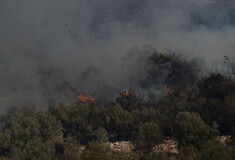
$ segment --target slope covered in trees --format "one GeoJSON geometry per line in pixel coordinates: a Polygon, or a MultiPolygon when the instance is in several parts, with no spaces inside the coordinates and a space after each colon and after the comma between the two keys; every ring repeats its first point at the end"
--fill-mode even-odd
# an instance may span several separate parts
{"type": "Polygon", "coordinates": [[[150,96],[146,98],[140,95],[133,89],[121,92],[114,101],[103,104],[98,102],[80,101],[69,104],[61,103],[57,105],[41,110],[34,106],[27,106],[19,108],[12,108],[2,115],[0,121],[1,126],[0,137],[0,159],[19,160],[24,160],[40,159],[48,160],[52,159],[65,160],[108,160],[112,159],[117,160],[153,160],[157,159],[166,160],[188,160],[192,159],[199,160],[235,160],[235,80],[232,79],[220,73],[212,73],[203,77],[199,77],[192,62],[187,61],[174,54],[155,53],[147,59],[150,64],[148,75],[145,80],[140,82],[143,86],[148,87],[156,88],[155,85],[159,83],[159,76],[161,76],[162,84],[168,88],[158,97],[150,96]],[[178,146],[179,154],[161,153],[153,152],[153,147],[163,142],[166,137],[178,140],[178,146]],[[114,151],[107,146],[108,141],[112,142],[121,141],[131,141],[134,146],[133,152],[129,153],[114,151]],[[226,144],[220,143],[216,141],[216,137],[220,135],[231,135],[231,141],[226,144]]]}

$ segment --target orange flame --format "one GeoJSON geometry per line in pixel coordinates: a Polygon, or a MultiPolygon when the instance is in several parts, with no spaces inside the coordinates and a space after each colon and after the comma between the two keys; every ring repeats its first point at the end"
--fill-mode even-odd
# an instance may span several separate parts
{"type": "Polygon", "coordinates": [[[173,94],[173,92],[171,88],[169,87],[168,86],[164,92],[163,91],[163,96],[168,96],[173,94]]]}
{"type": "Polygon", "coordinates": [[[80,101],[84,102],[95,103],[95,99],[93,98],[89,95],[87,96],[82,94],[78,94],[77,97],[80,101]]]}
{"type": "Polygon", "coordinates": [[[122,95],[127,96],[131,95],[132,94],[128,91],[121,91],[122,95]]]}

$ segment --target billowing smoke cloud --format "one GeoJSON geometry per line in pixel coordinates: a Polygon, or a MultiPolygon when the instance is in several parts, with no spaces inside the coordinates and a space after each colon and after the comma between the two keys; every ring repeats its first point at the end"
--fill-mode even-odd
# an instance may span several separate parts
{"type": "Polygon", "coordinates": [[[111,98],[120,90],[138,85],[138,81],[145,77],[147,65],[144,60],[154,51],[173,52],[179,53],[190,59],[194,57],[200,57],[208,64],[222,60],[224,55],[234,56],[235,44],[235,4],[233,0],[119,0],[42,0],[38,1],[26,0],[0,0],[0,105],[3,110],[11,105],[34,104],[51,104],[63,101],[72,101],[76,98],[75,94],[81,92],[93,95],[99,99],[111,98]]]}

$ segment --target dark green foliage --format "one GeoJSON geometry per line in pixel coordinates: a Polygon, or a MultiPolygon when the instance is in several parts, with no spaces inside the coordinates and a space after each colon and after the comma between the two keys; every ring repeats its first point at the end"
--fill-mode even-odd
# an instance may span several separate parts
{"type": "Polygon", "coordinates": [[[198,66],[193,63],[193,60],[192,62],[188,62],[184,60],[180,57],[178,55],[174,54],[163,53],[155,52],[148,59],[151,66],[149,70],[148,71],[149,75],[145,81],[143,83],[144,86],[149,87],[161,84],[163,82],[165,85],[170,86],[174,88],[191,85],[197,80],[197,72],[198,66]]]}
{"type": "Polygon", "coordinates": [[[200,152],[195,160],[234,160],[235,158],[235,148],[234,146],[230,146],[220,143],[219,143],[215,141],[208,141],[204,146],[203,150],[200,152]]]}
{"type": "Polygon", "coordinates": [[[80,103],[79,105],[77,104],[72,104],[68,105],[64,104],[60,104],[59,106],[55,107],[50,107],[49,110],[50,114],[56,117],[61,123],[63,127],[64,136],[67,137],[68,135],[77,137],[77,139],[79,139],[82,144],[86,144],[92,139],[92,135],[93,129],[92,125],[90,125],[88,120],[89,120],[90,109],[89,105],[84,103],[80,103]]]}
{"type": "Polygon", "coordinates": [[[167,153],[161,152],[163,153],[158,153],[152,152],[147,154],[139,153],[140,157],[141,160],[179,160],[176,155],[172,155],[167,153]]]}
{"type": "Polygon", "coordinates": [[[124,110],[131,111],[131,110],[140,108],[143,103],[143,99],[139,96],[138,97],[134,91],[134,90],[129,89],[131,90],[121,92],[119,96],[119,97],[116,98],[116,103],[120,105],[124,110]]]}
{"type": "Polygon", "coordinates": [[[226,129],[228,129],[228,133],[231,135],[235,145],[235,94],[230,96],[229,96],[225,98],[225,102],[224,106],[225,105],[227,109],[227,117],[224,117],[226,123],[228,128],[226,129]]]}
{"type": "Polygon", "coordinates": [[[90,143],[88,147],[82,154],[80,160],[137,160],[139,159],[137,155],[132,153],[128,153],[116,152],[111,150],[110,147],[105,144],[95,143],[90,143]]]}
{"type": "Polygon", "coordinates": [[[108,142],[108,135],[107,131],[103,128],[99,127],[98,129],[94,131],[94,141],[96,141],[102,143],[108,142]]]}
{"type": "Polygon", "coordinates": [[[193,160],[195,158],[196,154],[195,150],[193,146],[185,146],[187,147],[183,147],[179,149],[178,159],[179,158],[181,160],[193,160]]]}
{"type": "Polygon", "coordinates": [[[81,146],[77,140],[75,138],[71,137],[66,137],[68,138],[64,139],[63,148],[64,146],[64,153],[56,156],[59,158],[57,159],[62,160],[80,160],[81,153],[83,152],[84,148],[84,146],[81,146]]]}
{"type": "Polygon", "coordinates": [[[132,113],[133,117],[135,121],[135,124],[138,125],[140,123],[151,122],[149,121],[156,122],[161,121],[163,118],[159,111],[153,108],[146,108],[148,107],[144,108],[143,110],[133,110],[132,113]]]}
{"type": "Polygon", "coordinates": [[[207,78],[203,79],[200,81],[199,81],[198,85],[200,92],[201,95],[206,98],[216,98],[222,100],[227,96],[230,94],[235,92],[235,82],[225,77],[220,74],[217,74],[213,73],[207,78]]]}
{"type": "Polygon", "coordinates": [[[201,96],[204,100],[203,104],[202,105],[198,110],[200,114],[205,121],[206,123],[211,124],[215,121],[219,126],[219,130],[221,134],[231,134],[231,124],[229,123],[233,122],[227,118],[231,117],[230,118],[233,116],[231,114],[234,107],[230,106],[234,103],[234,98],[230,98],[235,94],[235,81],[229,79],[225,77],[220,74],[211,74],[209,77],[202,80],[198,83],[199,91],[199,96],[201,96]]]}
{"type": "Polygon", "coordinates": [[[130,139],[130,137],[134,128],[134,118],[131,113],[125,110],[124,110],[119,106],[108,106],[110,107],[103,108],[100,115],[104,123],[105,128],[111,136],[110,138],[112,138],[109,140],[126,140],[130,139]]]}
{"type": "Polygon", "coordinates": [[[173,115],[172,115],[165,113],[163,114],[158,110],[154,108],[148,108],[148,106],[147,106],[141,110],[133,110],[132,113],[134,119],[135,131],[139,129],[137,128],[140,124],[150,122],[154,122],[158,124],[159,128],[164,136],[168,136],[172,135],[173,131],[173,127],[171,122],[170,124],[170,120],[173,119],[173,115]]]}
{"type": "Polygon", "coordinates": [[[49,159],[54,157],[55,151],[55,143],[62,142],[63,135],[62,131],[62,127],[60,123],[53,117],[43,112],[37,111],[34,107],[28,106],[29,107],[24,107],[20,109],[15,110],[15,113],[12,112],[8,119],[6,119],[0,134],[0,154],[15,159],[49,159]]]}
{"type": "Polygon", "coordinates": [[[199,114],[195,113],[186,112],[182,112],[178,114],[175,121],[175,135],[181,148],[183,146],[188,146],[192,145],[193,146],[197,149],[201,149],[201,148],[205,141],[210,140],[208,139],[213,139],[216,135],[218,131],[207,125],[204,122],[201,118],[199,114]]]}
{"type": "Polygon", "coordinates": [[[158,144],[162,142],[163,140],[163,138],[161,130],[159,128],[158,124],[153,122],[147,122],[139,125],[137,133],[133,136],[133,140],[135,144],[136,149],[142,152],[151,152],[153,147],[158,144]]]}

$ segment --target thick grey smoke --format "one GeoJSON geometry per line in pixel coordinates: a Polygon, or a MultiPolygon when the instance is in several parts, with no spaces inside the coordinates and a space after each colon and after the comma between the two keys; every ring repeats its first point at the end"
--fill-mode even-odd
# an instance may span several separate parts
{"type": "Polygon", "coordinates": [[[62,101],[72,101],[76,99],[76,93],[80,92],[93,95],[98,98],[110,98],[120,90],[136,86],[138,81],[145,77],[147,65],[143,60],[156,50],[166,52],[174,52],[179,53],[190,59],[194,57],[199,57],[209,64],[222,60],[224,55],[234,56],[235,44],[235,4],[233,0],[134,0],[19,0],[0,0],[0,106],[3,110],[11,105],[34,104],[51,104],[62,101]]]}

